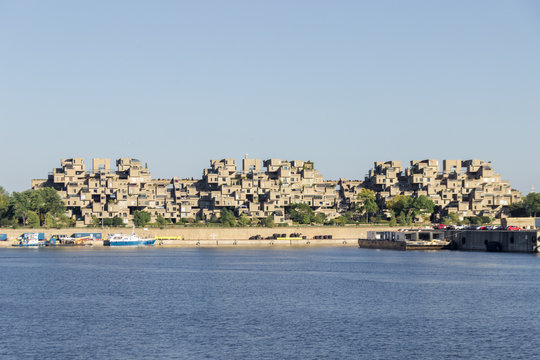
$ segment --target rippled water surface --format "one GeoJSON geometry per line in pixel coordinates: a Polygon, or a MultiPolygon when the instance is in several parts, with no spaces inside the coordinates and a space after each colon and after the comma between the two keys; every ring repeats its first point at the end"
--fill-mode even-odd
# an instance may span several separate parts
{"type": "Polygon", "coordinates": [[[540,257],[535,255],[470,252],[404,252],[346,248],[280,249],[105,249],[0,249],[0,359],[303,359],[527,359],[540,358],[540,257]]]}

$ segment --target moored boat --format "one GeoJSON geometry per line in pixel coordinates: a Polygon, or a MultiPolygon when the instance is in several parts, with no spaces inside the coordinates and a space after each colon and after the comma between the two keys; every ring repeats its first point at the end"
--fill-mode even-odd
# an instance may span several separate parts
{"type": "Polygon", "coordinates": [[[110,234],[109,239],[104,241],[104,246],[130,246],[134,247],[141,246],[150,246],[154,244],[156,240],[154,239],[147,239],[139,238],[134,232],[130,235],[123,234],[119,233],[120,234],[110,234]]]}
{"type": "Polygon", "coordinates": [[[42,241],[40,240],[42,233],[26,233],[19,237],[18,239],[18,243],[11,245],[15,247],[34,248],[42,247],[47,245],[46,239],[44,239],[44,235],[42,241]]]}

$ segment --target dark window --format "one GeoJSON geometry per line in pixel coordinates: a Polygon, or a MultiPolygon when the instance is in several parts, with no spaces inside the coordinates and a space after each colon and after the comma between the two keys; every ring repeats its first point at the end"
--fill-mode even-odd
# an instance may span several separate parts
{"type": "Polygon", "coordinates": [[[462,243],[463,246],[466,242],[466,238],[464,236],[461,241],[462,243]]]}

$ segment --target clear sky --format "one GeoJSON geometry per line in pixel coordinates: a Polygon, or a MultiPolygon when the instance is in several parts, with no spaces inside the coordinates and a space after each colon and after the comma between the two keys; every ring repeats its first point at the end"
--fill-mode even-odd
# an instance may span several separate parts
{"type": "Polygon", "coordinates": [[[375,161],[437,159],[483,159],[492,162],[495,169],[516,188],[527,194],[533,185],[540,192],[540,1],[316,1],[285,0],[251,1],[48,1],[0,0],[0,185],[10,191],[28,190],[32,178],[44,178],[64,158],[83,157],[89,166],[92,157],[133,157],[147,163],[154,178],[183,177],[199,178],[211,159],[252,157],[312,160],[325,179],[363,179],[375,161]]]}

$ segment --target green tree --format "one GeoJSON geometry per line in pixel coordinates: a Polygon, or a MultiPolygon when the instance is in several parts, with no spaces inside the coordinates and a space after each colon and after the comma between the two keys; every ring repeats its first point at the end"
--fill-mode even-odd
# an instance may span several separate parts
{"type": "Polygon", "coordinates": [[[124,226],[124,222],[123,221],[120,217],[116,216],[112,218],[112,225],[116,227],[120,227],[124,226]]]}
{"type": "Polygon", "coordinates": [[[0,187],[0,219],[1,219],[5,216],[7,216],[7,211],[8,213],[10,199],[9,195],[5,189],[1,186],[0,187]]]}
{"type": "Polygon", "coordinates": [[[532,192],[523,198],[523,202],[526,213],[530,216],[535,217],[537,216],[537,213],[540,213],[540,193],[538,193],[532,192]]]}
{"type": "Polygon", "coordinates": [[[245,214],[243,212],[238,219],[238,224],[242,227],[246,227],[250,226],[252,222],[250,218],[245,214]]]}
{"type": "Polygon", "coordinates": [[[427,197],[423,195],[418,196],[420,197],[415,198],[412,202],[411,206],[413,210],[412,209],[412,214],[415,218],[417,215],[430,216],[432,215],[434,211],[435,205],[433,201],[427,197]]]}
{"type": "Polygon", "coordinates": [[[27,225],[27,216],[30,209],[30,200],[27,192],[14,192],[11,197],[9,210],[14,218],[15,217],[17,222],[23,225],[27,225]]]}
{"type": "Polygon", "coordinates": [[[135,226],[138,227],[143,227],[147,225],[150,222],[151,218],[151,214],[145,211],[135,211],[133,214],[133,221],[135,226]]]}
{"type": "Polygon", "coordinates": [[[435,206],[432,200],[427,197],[422,195],[415,199],[404,195],[399,195],[386,202],[387,209],[391,210],[393,214],[399,214],[397,217],[397,221],[402,225],[410,225],[413,221],[415,217],[421,214],[424,215],[432,215],[435,206]]]}
{"type": "Polygon", "coordinates": [[[124,223],[121,217],[116,216],[112,218],[105,218],[103,219],[103,223],[105,226],[120,227],[124,226],[124,223]]]}
{"type": "Polygon", "coordinates": [[[289,214],[291,219],[295,222],[299,224],[310,224],[313,222],[315,214],[309,205],[301,203],[291,204],[288,208],[289,214]]]}
{"type": "Polygon", "coordinates": [[[36,228],[39,227],[40,223],[40,220],[38,214],[33,211],[28,211],[27,214],[27,222],[28,226],[32,228],[36,228]]]}
{"type": "Polygon", "coordinates": [[[75,226],[76,222],[77,221],[73,219],[64,214],[60,214],[55,220],[55,224],[54,227],[59,228],[71,227],[75,226]]]}
{"type": "Polygon", "coordinates": [[[389,226],[393,226],[392,227],[397,225],[397,221],[394,213],[392,211],[391,213],[391,217],[389,222],[389,226]]]}
{"type": "Polygon", "coordinates": [[[371,190],[363,188],[360,192],[358,196],[358,200],[360,200],[359,209],[361,214],[363,214],[366,218],[366,220],[369,224],[369,215],[375,215],[379,210],[379,206],[377,205],[375,193],[371,190]]]}
{"type": "Polygon", "coordinates": [[[416,199],[413,200],[412,205],[413,208],[422,213],[432,214],[435,206],[433,201],[427,197],[423,195],[419,195],[416,199]]]}
{"type": "Polygon", "coordinates": [[[386,202],[386,207],[390,210],[397,214],[407,213],[411,207],[413,202],[413,200],[411,197],[403,195],[397,195],[392,199],[386,202]]]}
{"type": "Polygon", "coordinates": [[[50,228],[55,227],[56,223],[54,218],[52,214],[49,213],[45,215],[44,223],[43,224],[45,228],[50,228]]]}
{"type": "Polygon", "coordinates": [[[275,226],[273,216],[269,215],[268,217],[264,218],[261,219],[260,223],[262,226],[271,228],[275,226]]]}
{"type": "Polygon", "coordinates": [[[39,192],[38,193],[41,201],[39,208],[40,214],[44,215],[48,213],[52,214],[54,216],[58,216],[65,213],[65,207],[63,202],[57,191],[53,188],[43,188],[35,191],[39,192]]]}
{"type": "Polygon", "coordinates": [[[313,218],[313,222],[317,224],[324,224],[326,220],[326,215],[322,213],[316,213],[313,218]]]}
{"type": "Polygon", "coordinates": [[[220,221],[223,226],[227,227],[231,227],[235,226],[236,220],[236,218],[233,212],[227,208],[223,208],[220,212],[220,221]]]}
{"type": "Polygon", "coordinates": [[[339,217],[332,219],[329,222],[329,224],[339,226],[344,226],[347,222],[347,218],[344,216],[339,216],[339,217]]]}
{"type": "Polygon", "coordinates": [[[508,208],[512,217],[526,217],[527,215],[527,211],[526,211],[524,203],[522,199],[521,201],[509,205],[508,208]]]}
{"type": "Polygon", "coordinates": [[[163,229],[168,223],[167,219],[165,219],[160,213],[156,218],[156,223],[160,229],[163,229]]]}
{"type": "Polygon", "coordinates": [[[459,214],[452,212],[450,213],[449,213],[447,217],[443,218],[443,224],[449,225],[452,224],[459,224],[460,221],[459,214]]]}
{"type": "Polygon", "coordinates": [[[102,222],[102,219],[101,219],[94,215],[92,215],[92,225],[93,227],[97,227],[101,226],[102,222]]]}

